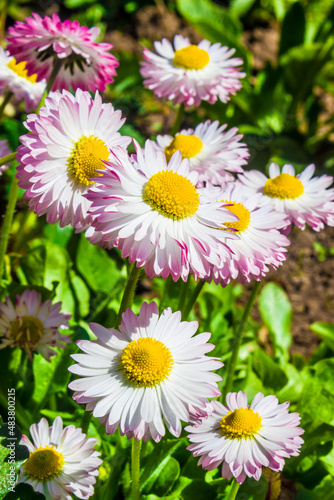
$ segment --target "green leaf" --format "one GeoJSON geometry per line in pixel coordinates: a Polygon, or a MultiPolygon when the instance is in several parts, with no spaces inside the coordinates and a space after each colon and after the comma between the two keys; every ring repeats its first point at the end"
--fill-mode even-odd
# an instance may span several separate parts
{"type": "Polygon", "coordinates": [[[19,445],[22,435],[16,424],[12,424],[11,419],[8,424],[2,423],[0,416],[0,498],[2,498],[9,492],[15,490],[18,472],[21,466],[29,456],[29,449],[25,446],[19,445]]]}
{"type": "Polygon", "coordinates": [[[182,490],[182,500],[195,500],[212,499],[216,498],[216,492],[215,488],[208,484],[202,481],[198,480],[194,480],[182,490]]]}
{"type": "Polygon", "coordinates": [[[82,235],[78,248],[76,259],[76,265],[82,276],[91,288],[93,290],[97,292],[103,292],[108,293],[115,289],[117,283],[122,277],[124,280],[124,273],[119,271],[115,262],[109,258],[106,250],[93,245],[82,235]]]}
{"type": "Polygon", "coordinates": [[[255,373],[260,379],[265,387],[271,388],[275,391],[282,389],[287,383],[288,379],[284,371],[263,351],[263,350],[259,349],[253,352],[252,361],[253,369],[255,373]]]}
{"type": "Polygon", "coordinates": [[[168,461],[171,456],[175,451],[185,440],[179,439],[177,440],[166,440],[159,444],[148,458],[141,473],[140,480],[140,487],[141,491],[145,492],[149,492],[157,479],[162,472],[168,461]]]}
{"type": "Polygon", "coordinates": [[[245,482],[242,485],[236,497],[236,500],[243,500],[247,498],[247,500],[265,500],[268,488],[268,483],[266,478],[263,474],[258,482],[252,478],[247,478],[245,482]]]}
{"type": "Polygon", "coordinates": [[[286,294],[278,284],[271,282],[265,285],[262,290],[259,297],[259,310],[263,321],[271,335],[276,349],[286,358],[288,358],[288,350],[292,342],[291,328],[292,316],[292,307],[286,294]]]}
{"type": "Polygon", "coordinates": [[[328,347],[334,351],[334,324],[332,323],[320,322],[316,322],[310,325],[310,329],[314,332],[325,342],[328,347]]]}
{"type": "Polygon", "coordinates": [[[289,49],[298,45],[302,45],[304,40],[305,26],[305,15],[303,7],[300,2],[294,2],[291,6],[284,18],[282,26],[280,43],[279,50],[279,55],[283,54],[289,49]]]}
{"type": "Polygon", "coordinates": [[[152,485],[151,490],[160,496],[166,495],[172,489],[180,474],[180,466],[178,461],[174,457],[169,457],[163,468],[152,485]]]}
{"type": "Polygon", "coordinates": [[[251,8],[255,2],[255,0],[231,0],[229,8],[229,12],[236,16],[241,17],[248,13],[248,12],[251,8]]]}

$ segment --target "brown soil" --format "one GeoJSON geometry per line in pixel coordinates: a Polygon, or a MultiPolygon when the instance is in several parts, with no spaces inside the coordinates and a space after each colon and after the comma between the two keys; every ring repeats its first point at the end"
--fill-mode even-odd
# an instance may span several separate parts
{"type": "MultiPolygon", "coordinates": [[[[309,326],[314,322],[318,321],[333,322],[334,302],[334,256],[328,253],[329,249],[334,246],[334,228],[328,227],[322,231],[318,233],[308,228],[304,231],[294,228],[289,237],[291,244],[288,250],[287,261],[276,271],[270,271],[264,281],[275,281],[285,290],[291,302],[293,310],[293,318],[292,327],[293,343],[290,350],[291,353],[299,353],[307,357],[313,353],[320,341],[319,337],[310,330],[309,326]],[[318,241],[327,251],[324,261],[319,261],[320,255],[313,246],[318,241]]],[[[252,315],[255,320],[262,321],[256,307],[252,315]]]]}

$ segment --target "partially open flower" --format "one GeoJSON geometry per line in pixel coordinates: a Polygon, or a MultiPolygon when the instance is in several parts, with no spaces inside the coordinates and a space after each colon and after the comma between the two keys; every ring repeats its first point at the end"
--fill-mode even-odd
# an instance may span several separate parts
{"type": "MultiPolygon", "coordinates": [[[[9,149],[7,144],[7,140],[3,139],[5,140],[0,140],[0,159],[10,154],[11,154],[11,150],[9,149]]],[[[0,178],[2,174],[2,172],[3,172],[8,169],[8,165],[6,164],[1,166],[0,167],[0,178]]]]}
{"type": "Polygon", "coordinates": [[[34,290],[25,290],[22,295],[17,295],[15,306],[8,297],[5,297],[5,303],[0,303],[0,334],[1,340],[0,349],[7,347],[18,347],[25,351],[31,360],[33,351],[39,353],[48,360],[53,355],[57,354],[53,347],[65,348],[64,343],[70,343],[71,339],[68,336],[60,334],[59,329],[64,329],[68,328],[68,321],[72,315],[60,312],[61,306],[61,302],[54,304],[49,300],[43,302],[40,293],[34,290]]]}
{"type": "Polygon", "coordinates": [[[42,418],[39,423],[30,426],[30,431],[32,438],[32,443],[27,436],[23,435],[20,444],[28,447],[30,453],[29,457],[20,468],[19,483],[29,483],[36,492],[43,493],[47,500],[71,500],[73,495],[81,499],[86,499],[94,494],[94,486],[98,472],[98,468],[102,461],[98,458],[100,454],[93,447],[96,443],[96,439],[87,439],[85,435],[80,428],[75,428],[73,424],[63,428],[62,419],[58,415],[50,428],[46,419],[42,418]]]}
{"type": "Polygon", "coordinates": [[[74,89],[80,88],[83,90],[104,91],[107,84],[111,83],[116,73],[115,69],[118,65],[118,60],[108,51],[112,48],[112,44],[95,42],[100,30],[96,27],[89,28],[80,25],[78,21],[65,20],[63,23],[55,12],[51,17],[46,16],[42,18],[34,12],[31,17],[27,17],[25,22],[17,21],[14,26],[9,28],[8,44],[7,48],[10,54],[16,57],[17,62],[25,61],[29,76],[36,73],[38,82],[43,79],[49,80],[55,63],[61,62],[62,64],[51,90],[64,89],[74,89]]]}

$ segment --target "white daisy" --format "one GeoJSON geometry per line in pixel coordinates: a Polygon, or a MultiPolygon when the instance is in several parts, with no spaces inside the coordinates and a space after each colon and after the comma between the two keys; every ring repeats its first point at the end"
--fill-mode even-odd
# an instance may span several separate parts
{"type": "Polygon", "coordinates": [[[303,442],[300,436],[305,430],[297,426],[300,422],[300,417],[298,413],[288,413],[289,402],[279,404],[276,396],[265,396],[261,393],[257,394],[249,406],[246,394],[242,391],[237,393],[228,393],[226,397],[227,405],[223,405],[217,401],[212,401],[214,412],[196,426],[188,426],[185,430],[190,433],[188,437],[192,444],[187,449],[191,451],[195,457],[201,456],[198,464],[209,471],[222,464],[222,477],[228,479],[234,476],[239,483],[243,482],[247,476],[259,480],[262,472],[262,467],[268,467],[275,471],[282,471],[286,458],[299,455],[299,450],[303,442]]]}
{"type": "Polygon", "coordinates": [[[302,173],[295,176],[295,170],[293,166],[288,164],[284,165],[282,169],[282,174],[279,166],[275,163],[271,163],[269,167],[269,179],[262,173],[256,170],[245,172],[239,176],[240,181],[252,191],[264,194],[263,204],[274,204],[277,211],[284,212],[288,217],[288,222],[285,232],[289,232],[293,223],[301,229],[305,229],[305,225],[307,224],[317,231],[324,228],[325,224],[330,226],[334,226],[334,188],[328,189],[333,183],[333,177],[326,175],[319,177],[312,177],[316,167],[312,164],[305,168],[302,173]]]}
{"type": "Polygon", "coordinates": [[[33,443],[23,434],[20,444],[28,447],[30,453],[29,457],[20,468],[19,483],[29,483],[35,491],[44,494],[47,500],[72,500],[72,494],[81,499],[88,499],[94,492],[94,487],[99,465],[103,462],[97,457],[101,454],[93,449],[97,439],[87,439],[80,428],[76,429],[73,424],[63,428],[62,419],[58,415],[50,428],[46,419],[42,418],[38,424],[31,425],[30,432],[33,443]]]}
{"type": "Polygon", "coordinates": [[[59,329],[64,329],[69,328],[67,321],[71,318],[70,314],[60,312],[61,306],[61,302],[52,304],[51,300],[42,301],[41,294],[34,290],[26,290],[21,295],[17,295],[15,306],[8,297],[5,297],[5,303],[0,302],[0,334],[1,340],[0,349],[7,347],[18,347],[26,352],[31,360],[32,358],[32,352],[35,351],[39,353],[49,361],[51,355],[57,354],[53,347],[65,348],[64,343],[70,343],[71,339],[68,336],[60,334],[59,329]]]}
{"type": "Polygon", "coordinates": [[[227,125],[219,126],[219,121],[207,121],[198,125],[195,130],[191,129],[183,130],[174,137],[167,135],[162,136],[158,135],[156,140],[160,149],[164,151],[168,161],[176,150],[180,150],[183,158],[189,158],[190,164],[190,169],[198,172],[199,176],[198,182],[201,186],[205,183],[217,184],[219,185],[227,181],[234,180],[234,177],[226,171],[242,173],[243,171],[242,165],[247,164],[247,159],[249,156],[249,152],[244,143],[239,142],[243,136],[241,134],[237,135],[238,129],[235,127],[225,132],[227,125]]]}
{"type": "MultiPolygon", "coordinates": [[[[91,203],[92,223],[97,234],[90,229],[86,234],[93,243],[99,243],[101,238],[109,247],[116,246],[121,249],[123,257],[129,257],[130,262],[137,261],[137,267],[144,266],[146,274],[150,277],[171,275],[175,281],[180,278],[187,282],[189,273],[193,273],[196,277],[202,278],[210,274],[210,265],[217,264],[231,257],[227,244],[220,242],[218,229],[222,228],[222,221],[232,222],[237,220],[236,216],[214,201],[207,199],[212,190],[208,188],[199,189],[195,187],[198,177],[196,172],[189,172],[189,163],[187,159],[181,160],[181,152],[176,152],[168,163],[162,151],[156,151],[152,141],[147,140],[144,151],[135,143],[137,154],[130,158],[122,148],[115,148],[113,152],[114,158],[109,162],[105,162],[105,168],[98,182],[88,190],[87,198],[91,203]]],[[[238,238],[232,232],[226,231],[226,238],[238,238]]]]}
{"type": "Polygon", "coordinates": [[[36,109],[41,99],[43,93],[46,87],[46,82],[44,79],[37,83],[37,74],[28,75],[26,68],[26,63],[24,62],[17,63],[15,58],[11,56],[0,47],[0,94],[4,94],[6,92],[12,92],[16,100],[19,101],[24,100],[26,113],[36,109]]]}
{"type": "Polygon", "coordinates": [[[219,100],[226,103],[230,98],[231,94],[235,94],[242,86],[240,81],[245,75],[236,67],[242,65],[242,58],[230,58],[236,50],[222,47],[220,43],[210,44],[209,40],[203,40],[197,45],[190,44],[189,39],[176,34],[173,44],[164,38],[161,42],[155,42],[154,47],[159,55],[153,53],[145,47],[143,55],[145,59],[141,64],[141,73],[144,79],[144,85],[155,93],[159,97],[171,100],[173,104],[184,103],[186,107],[199,106],[202,100],[207,101],[212,104],[219,100]]]}
{"type": "MultiPolygon", "coordinates": [[[[213,266],[211,275],[207,280],[213,279],[216,284],[221,283],[227,285],[231,279],[238,279],[242,284],[252,279],[261,280],[269,270],[268,266],[272,266],[275,270],[286,258],[286,247],[291,243],[279,230],[287,225],[286,214],[276,211],[274,205],[266,205],[261,207],[261,201],[263,197],[260,193],[250,195],[241,182],[227,183],[220,193],[221,201],[231,205],[225,207],[240,219],[235,223],[224,223],[229,227],[237,230],[238,240],[229,241],[229,246],[232,251],[231,259],[227,260],[219,266],[213,266]]],[[[221,231],[222,241],[225,231],[221,231]]]]}
{"type": "Polygon", "coordinates": [[[198,327],[198,322],[181,322],[181,312],[172,313],[170,308],[165,309],[159,318],[158,306],[153,302],[142,306],[138,317],[129,309],[124,313],[119,330],[109,329],[94,323],[89,326],[98,338],[96,342],[86,341],[78,341],[79,346],[86,354],[76,354],[72,356],[79,364],[69,367],[70,371],[82,377],[70,383],[69,387],[76,392],[73,397],[79,403],[85,403],[87,411],[93,411],[93,415],[99,418],[101,423],[105,424],[107,433],[114,433],[118,427],[122,435],[146,441],[151,438],[158,442],[165,433],[164,423],[172,434],[178,437],[182,430],[180,420],[188,422],[190,418],[189,411],[195,412],[197,408],[205,410],[208,403],[207,399],[220,394],[217,384],[221,377],[209,371],[221,368],[222,364],[218,358],[204,356],[215,347],[207,343],[211,333],[202,333],[193,337],[198,327]]]}
{"type": "Polygon", "coordinates": [[[60,220],[60,227],[70,224],[80,230],[87,226],[90,218],[87,213],[90,203],[82,196],[88,191],[88,187],[94,183],[92,179],[98,176],[97,169],[103,169],[103,160],[110,159],[110,151],[116,146],[126,147],[132,139],[122,136],[117,132],[124,122],[119,111],[115,111],[110,103],[103,104],[100,96],[97,91],[93,100],[89,93],[78,89],[75,96],[65,90],[61,92],[51,92],[45,101],[45,106],[40,109],[40,114],[29,115],[25,124],[30,133],[20,137],[22,145],[18,149],[17,159],[20,163],[17,170],[18,185],[26,190],[25,197],[29,198],[29,207],[39,216],[45,214],[47,221],[53,224],[60,220]]]}

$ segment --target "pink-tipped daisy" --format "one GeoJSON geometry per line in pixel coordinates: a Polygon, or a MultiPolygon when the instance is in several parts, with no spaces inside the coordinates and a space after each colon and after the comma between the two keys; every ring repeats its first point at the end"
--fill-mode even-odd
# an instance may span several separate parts
{"type": "Polygon", "coordinates": [[[26,352],[31,360],[33,351],[39,353],[46,359],[49,360],[51,356],[57,354],[53,347],[65,348],[64,344],[72,342],[69,337],[60,333],[59,330],[69,328],[67,323],[71,316],[70,314],[60,312],[61,306],[61,302],[52,304],[51,300],[42,301],[41,294],[34,290],[26,290],[21,295],[17,295],[15,304],[13,304],[9,298],[5,296],[5,302],[0,302],[0,334],[1,340],[0,349],[7,347],[18,347],[26,352]]]}
{"type": "Polygon", "coordinates": [[[45,80],[37,82],[37,75],[28,75],[25,62],[24,61],[17,63],[15,58],[11,56],[0,47],[0,95],[10,91],[18,102],[19,101],[23,100],[24,102],[26,113],[36,109],[40,101],[46,86],[45,80]]]}
{"type": "Polygon", "coordinates": [[[198,182],[201,187],[207,183],[219,185],[224,182],[234,180],[234,176],[226,171],[242,173],[243,171],[242,165],[247,164],[247,159],[249,156],[249,152],[245,144],[240,142],[242,135],[237,135],[238,129],[235,127],[225,132],[227,124],[220,126],[218,121],[211,122],[208,120],[198,125],[195,130],[191,129],[183,130],[174,137],[167,135],[162,136],[158,135],[156,140],[159,148],[164,151],[168,161],[177,149],[182,152],[182,158],[188,158],[190,162],[190,169],[198,172],[199,176],[198,182]]]}
{"type": "Polygon", "coordinates": [[[20,468],[19,483],[29,483],[35,491],[44,494],[47,500],[72,500],[72,495],[81,499],[86,499],[94,494],[94,486],[98,472],[98,468],[102,461],[98,458],[100,454],[93,447],[96,443],[96,439],[87,438],[80,428],[70,425],[64,428],[61,417],[57,416],[50,428],[46,419],[42,418],[39,423],[30,426],[31,442],[27,436],[23,435],[20,444],[26,446],[31,454],[20,468]]]}
{"type": "Polygon", "coordinates": [[[262,471],[262,467],[268,467],[275,471],[282,471],[286,458],[299,455],[299,450],[303,442],[300,436],[305,430],[297,426],[300,422],[300,417],[298,413],[288,413],[289,402],[279,404],[276,396],[265,396],[261,393],[257,394],[249,406],[246,394],[241,391],[237,393],[228,393],[226,397],[227,405],[225,406],[216,401],[212,401],[214,408],[213,414],[202,420],[200,425],[186,427],[191,444],[187,449],[191,451],[195,457],[201,456],[198,464],[209,471],[222,464],[222,477],[229,480],[233,475],[240,484],[249,476],[259,481],[262,471]]]}
{"type": "Polygon", "coordinates": [[[284,165],[281,172],[280,167],[275,163],[271,163],[269,167],[269,179],[262,173],[256,170],[245,172],[239,176],[240,181],[253,192],[259,192],[264,195],[263,202],[266,204],[274,204],[277,211],[284,212],[287,216],[287,227],[283,230],[287,233],[291,229],[292,223],[301,229],[305,229],[306,224],[316,231],[323,229],[325,225],[334,226],[334,188],[328,189],[333,183],[333,177],[326,175],[319,177],[312,177],[316,167],[312,164],[305,168],[301,173],[296,176],[294,167],[288,164],[284,165]]]}
{"type": "Polygon", "coordinates": [[[107,84],[111,83],[116,73],[115,69],[118,65],[118,60],[108,51],[112,48],[112,44],[95,42],[100,30],[96,27],[89,28],[80,25],[78,21],[65,20],[63,23],[55,12],[51,17],[46,16],[43,18],[34,12],[31,17],[26,18],[25,22],[17,21],[13,27],[8,27],[9,35],[7,39],[8,44],[7,48],[10,54],[16,57],[19,63],[24,61],[29,75],[37,73],[37,80],[49,79],[55,63],[61,62],[62,64],[51,90],[71,88],[75,91],[78,87],[83,90],[104,91],[107,84]]]}
{"type": "MultiPolygon", "coordinates": [[[[86,234],[93,243],[99,243],[97,235],[110,247],[115,246],[121,249],[123,257],[129,257],[130,262],[137,261],[137,267],[144,266],[148,277],[161,276],[165,279],[170,274],[175,281],[181,277],[186,282],[190,272],[201,279],[210,273],[210,266],[231,257],[229,248],[219,240],[222,221],[234,222],[238,218],[214,201],[208,201],[209,188],[198,189],[195,187],[198,177],[196,172],[189,172],[189,163],[187,159],[182,160],[180,151],[174,154],[167,165],[165,153],[155,150],[154,142],[147,140],[143,152],[136,142],[137,155],[130,158],[124,150],[114,148],[114,158],[104,164],[106,168],[96,184],[90,188],[87,197],[92,204],[90,209],[96,234],[90,235],[91,229],[86,234]]],[[[233,232],[226,231],[227,238],[238,238],[233,232]]]]}
{"type": "MultiPolygon", "coordinates": [[[[275,270],[286,258],[286,247],[291,243],[279,230],[287,225],[286,214],[276,211],[273,205],[261,206],[262,195],[260,193],[251,195],[240,182],[228,183],[221,193],[222,201],[231,205],[225,207],[240,219],[235,223],[224,224],[237,230],[238,240],[229,241],[229,246],[232,251],[231,259],[227,260],[220,266],[213,266],[211,277],[216,284],[220,283],[227,285],[231,279],[238,279],[242,284],[252,279],[261,280],[269,270],[268,266],[272,266],[275,270]]],[[[224,242],[224,231],[220,231],[224,242]]]]}
{"type": "Polygon", "coordinates": [[[235,51],[218,43],[212,44],[207,40],[203,40],[197,45],[191,44],[189,40],[181,35],[175,35],[173,44],[164,38],[161,42],[155,42],[154,45],[158,55],[145,48],[143,54],[145,61],[141,63],[141,73],[144,79],[144,85],[154,92],[156,96],[170,100],[175,104],[184,103],[186,107],[199,106],[202,100],[212,104],[219,100],[226,103],[230,98],[231,94],[235,94],[241,87],[240,79],[246,75],[236,68],[242,64],[242,58],[230,58],[235,51]]]}
{"type": "Polygon", "coordinates": [[[86,354],[76,354],[72,356],[78,364],[71,366],[69,370],[82,378],[69,383],[70,389],[76,391],[73,397],[77,402],[87,404],[86,408],[105,425],[108,434],[114,433],[119,426],[120,434],[146,441],[151,438],[158,442],[165,433],[164,423],[172,434],[178,438],[182,429],[180,420],[190,422],[189,405],[194,409],[205,409],[208,402],[207,398],[215,397],[220,394],[217,383],[222,377],[210,372],[224,365],[216,358],[204,356],[215,347],[208,343],[211,333],[202,333],[194,336],[198,326],[198,322],[181,322],[181,312],[172,313],[170,308],[165,309],[160,316],[157,305],[153,302],[143,304],[137,317],[129,308],[123,314],[119,330],[109,329],[94,323],[89,324],[98,341],[78,341],[79,346],[86,354]]]}
{"type": "MultiPolygon", "coordinates": [[[[3,139],[5,140],[0,140],[0,159],[12,153],[12,152],[8,147],[7,140],[3,139]]],[[[0,178],[1,176],[3,171],[7,170],[9,165],[7,164],[0,166],[0,178]]]]}
{"type": "Polygon", "coordinates": [[[18,149],[17,158],[20,164],[17,170],[18,185],[26,190],[25,196],[29,199],[29,207],[38,215],[46,214],[47,221],[53,224],[60,220],[61,227],[69,224],[79,229],[83,229],[89,221],[88,210],[90,203],[83,196],[94,182],[91,179],[99,175],[95,170],[104,168],[103,161],[110,159],[110,151],[116,146],[126,147],[132,139],[122,136],[117,132],[126,119],[121,119],[121,111],[115,111],[111,103],[103,104],[100,96],[97,91],[93,100],[89,93],[78,89],[75,96],[66,90],[54,92],[47,97],[39,115],[33,114],[28,116],[25,126],[30,132],[20,138],[22,144],[18,149]]]}

